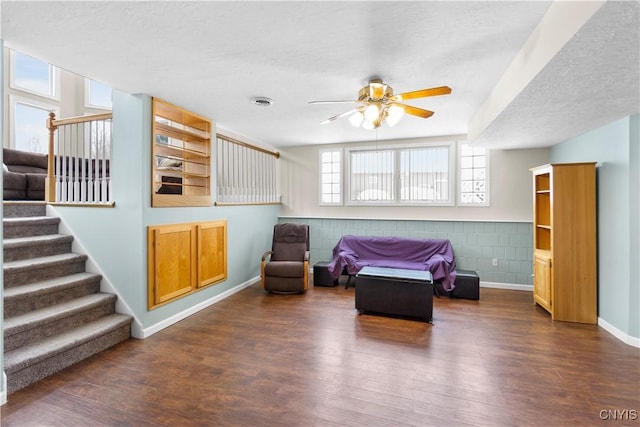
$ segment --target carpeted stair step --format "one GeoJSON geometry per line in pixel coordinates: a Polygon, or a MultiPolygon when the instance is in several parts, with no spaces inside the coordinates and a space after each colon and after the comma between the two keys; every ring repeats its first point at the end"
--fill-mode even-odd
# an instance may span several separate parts
{"type": "Polygon", "coordinates": [[[129,338],[131,331],[132,318],[128,315],[112,314],[30,345],[14,350],[4,352],[4,367],[8,380],[7,385],[8,393],[12,393],[93,355],[129,338]]]}
{"type": "Polygon", "coordinates": [[[71,252],[73,236],[64,236],[58,233],[60,218],[46,217],[46,204],[41,202],[5,202],[3,206],[4,286],[3,328],[4,342],[4,370],[7,375],[7,393],[11,393],[129,338],[131,334],[132,316],[115,313],[117,295],[100,293],[101,275],[86,272],[85,266],[88,256],[71,252]]]}
{"type": "Polygon", "coordinates": [[[36,310],[83,296],[99,292],[102,275],[84,272],[71,275],[40,281],[30,284],[6,288],[4,291],[4,318],[20,315],[29,311],[36,310]]]}
{"type": "Polygon", "coordinates": [[[3,218],[3,238],[6,239],[21,237],[38,236],[45,235],[58,234],[58,226],[60,222],[60,219],[56,217],[29,217],[21,218],[3,218]]]}
{"type": "Polygon", "coordinates": [[[33,217],[46,216],[46,203],[38,201],[3,201],[3,218],[28,217],[33,217]]]}
{"type": "Polygon", "coordinates": [[[71,252],[71,247],[73,239],[71,235],[54,234],[50,235],[4,239],[3,251],[4,255],[4,262],[11,261],[34,258],[71,252]]]}
{"type": "Polygon", "coordinates": [[[57,277],[78,273],[85,271],[85,263],[88,258],[86,255],[73,253],[62,254],[24,260],[4,262],[4,288],[23,285],[57,277]]]}
{"type": "Polygon", "coordinates": [[[7,351],[41,341],[68,329],[74,328],[115,312],[116,295],[105,293],[95,293],[15,316],[4,319],[3,327],[4,335],[4,349],[7,351]]]}

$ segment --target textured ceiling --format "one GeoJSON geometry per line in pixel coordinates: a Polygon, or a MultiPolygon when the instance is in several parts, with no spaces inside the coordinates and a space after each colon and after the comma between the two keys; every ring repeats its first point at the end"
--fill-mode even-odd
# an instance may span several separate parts
{"type": "MultiPolygon", "coordinates": [[[[466,134],[472,121],[551,6],[549,1],[420,2],[269,2],[171,1],[149,2],[24,2],[2,1],[1,34],[6,46],[27,53],[79,74],[107,83],[120,90],[160,97],[211,118],[223,130],[276,147],[296,145],[466,134]],[[407,103],[436,112],[429,120],[406,116],[393,128],[382,127],[376,131],[352,128],[345,118],[322,126],[320,121],[350,108],[343,105],[308,105],[309,100],[356,99],[357,91],[372,77],[382,77],[397,93],[447,84],[453,89],[452,95],[414,100],[407,103]],[[275,105],[265,108],[250,104],[253,96],[271,97],[275,105]]],[[[577,32],[492,119],[479,124],[473,138],[483,145],[504,148],[519,148],[550,145],[639,110],[638,2],[606,2],[577,32]]]]}

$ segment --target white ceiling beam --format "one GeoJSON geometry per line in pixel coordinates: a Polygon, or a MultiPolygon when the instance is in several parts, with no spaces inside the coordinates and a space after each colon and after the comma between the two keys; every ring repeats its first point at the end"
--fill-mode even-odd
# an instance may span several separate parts
{"type": "Polygon", "coordinates": [[[469,122],[468,131],[468,141],[472,143],[481,136],[510,104],[579,30],[605,4],[606,0],[581,2],[556,1],[551,4],[548,10],[538,25],[534,30],[487,98],[469,122]]]}

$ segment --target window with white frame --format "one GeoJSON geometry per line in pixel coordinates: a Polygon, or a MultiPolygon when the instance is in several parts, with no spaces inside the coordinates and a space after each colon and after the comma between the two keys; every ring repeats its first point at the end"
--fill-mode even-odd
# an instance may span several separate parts
{"type": "Polygon", "coordinates": [[[49,133],[47,126],[47,121],[51,111],[57,112],[57,107],[53,105],[48,105],[32,100],[15,96],[10,96],[10,147],[17,150],[42,153],[48,153],[49,133]]]}
{"type": "Polygon", "coordinates": [[[10,84],[11,88],[56,100],[59,100],[59,72],[57,68],[46,62],[16,51],[10,49],[10,84]]]}
{"type": "Polygon", "coordinates": [[[440,146],[438,147],[428,147],[400,150],[400,187],[401,193],[399,199],[403,202],[448,203],[450,199],[450,191],[451,179],[449,175],[450,168],[449,161],[449,146],[440,146]]]}
{"type": "Polygon", "coordinates": [[[489,206],[489,162],[488,149],[481,147],[475,147],[465,144],[461,144],[459,153],[459,201],[460,205],[473,206],[489,206]]]}
{"type": "Polygon", "coordinates": [[[320,176],[320,205],[337,205],[342,204],[342,150],[329,149],[331,150],[320,150],[319,162],[320,176]]]}
{"type": "Polygon", "coordinates": [[[216,139],[217,151],[217,195],[216,204],[257,204],[280,203],[280,197],[277,191],[277,166],[276,162],[279,157],[279,153],[270,151],[235,139],[218,134],[216,139]]]}
{"type": "Polygon", "coordinates": [[[454,147],[453,143],[414,146],[406,146],[391,148],[367,150],[348,150],[348,170],[349,181],[348,200],[350,204],[431,205],[453,205],[452,199],[454,147]]]}
{"type": "Polygon", "coordinates": [[[108,110],[112,109],[112,88],[105,84],[91,79],[85,78],[85,108],[104,109],[108,110]]]}

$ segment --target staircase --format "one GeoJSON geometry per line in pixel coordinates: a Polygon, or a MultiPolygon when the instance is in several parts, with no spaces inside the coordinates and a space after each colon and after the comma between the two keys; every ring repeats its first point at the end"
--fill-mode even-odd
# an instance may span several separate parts
{"type": "Polygon", "coordinates": [[[116,295],[100,292],[101,275],[85,272],[87,256],[71,252],[72,236],[58,234],[59,218],[46,217],[46,204],[34,202],[25,203],[3,202],[4,292],[4,368],[7,375],[7,390],[9,394],[131,337],[132,316],[115,313],[116,295]]]}

